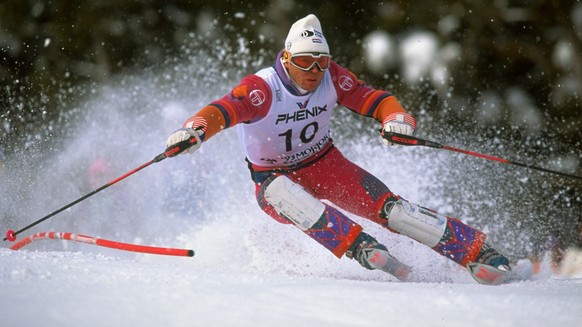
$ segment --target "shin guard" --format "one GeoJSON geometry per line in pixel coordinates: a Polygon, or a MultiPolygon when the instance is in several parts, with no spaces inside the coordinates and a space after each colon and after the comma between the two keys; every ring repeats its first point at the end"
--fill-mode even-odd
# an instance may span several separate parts
{"type": "Polygon", "coordinates": [[[388,199],[383,208],[381,214],[383,218],[387,219],[387,227],[401,234],[412,238],[430,247],[438,253],[464,266],[471,262],[475,261],[478,254],[485,241],[486,235],[480,231],[471,227],[456,219],[439,214],[433,211],[408,202],[402,199],[391,201],[388,199]]]}
{"type": "Polygon", "coordinates": [[[343,256],[361,232],[363,228],[351,220],[339,211],[332,207],[323,203],[301,187],[299,184],[295,183],[285,176],[278,176],[265,182],[265,186],[264,197],[265,201],[273,207],[279,215],[291,221],[298,228],[329,250],[340,259],[343,256]]]}

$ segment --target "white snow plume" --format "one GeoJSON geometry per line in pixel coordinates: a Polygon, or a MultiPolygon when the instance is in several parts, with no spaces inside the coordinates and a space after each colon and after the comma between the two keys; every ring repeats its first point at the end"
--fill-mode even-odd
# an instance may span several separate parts
{"type": "MultiPolygon", "coordinates": [[[[41,224],[29,231],[60,230],[131,242],[183,244],[199,249],[199,261],[207,259],[213,264],[237,264],[249,269],[272,269],[266,263],[276,256],[280,261],[271,265],[298,274],[309,274],[319,271],[327,274],[371,276],[346,259],[339,261],[292,227],[275,224],[255,205],[254,190],[234,130],[227,130],[209,141],[194,155],[183,155],[151,165],[41,224]],[[216,250],[236,252],[246,261],[235,262],[214,255],[216,250]],[[347,274],[344,265],[351,267],[347,274]]],[[[40,161],[23,154],[27,165],[8,173],[3,221],[13,229],[31,222],[149,161],[164,150],[166,137],[181,125],[183,121],[207,103],[224,95],[246,74],[273,62],[270,56],[251,57],[243,46],[233,53],[228,46],[219,42],[202,47],[194,37],[192,44],[185,47],[183,57],[170,59],[162,65],[133,74],[121,75],[106,84],[90,86],[70,109],[70,119],[60,127],[67,131],[65,138],[40,161]]],[[[441,150],[424,148],[384,147],[376,131],[376,122],[356,119],[343,108],[338,108],[334,117],[336,143],[345,155],[386,182],[390,189],[411,201],[465,221],[489,232],[492,240],[503,240],[504,234],[519,235],[520,230],[488,229],[488,222],[501,222],[501,226],[512,224],[500,204],[506,199],[498,190],[501,167],[441,150]]],[[[447,273],[449,262],[422,246],[387,231],[357,217],[353,217],[409,264],[427,268],[432,276],[417,277],[437,280],[456,278],[447,273]],[[436,266],[443,267],[442,274],[428,268],[436,266]]],[[[464,134],[439,134],[448,127],[442,125],[435,137],[464,138],[464,134]]],[[[44,249],[58,249],[63,245],[48,242],[38,246],[44,249]]],[[[511,251],[514,244],[505,242],[499,247],[511,251]]],[[[528,243],[526,234],[519,242],[528,243]]],[[[391,278],[377,273],[377,278],[391,278]]],[[[419,114],[420,122],[428,119],[419,114]]]]}
{"type": "MultiPolygon", "coordinates": [[[[254,198],[254,189],[234,129],[230,129],[207,141],[195,155],[182,155],[153,164],[64,211],[23,234],[50,230],[71,232],[127,242],[157,245],[193,247],[197,253],[196,261],[203,265],[217,267],[232,266],[251,271],[284,271],[291,274],[333,276],[343,278],[393,280],[389,275],[364,270],[355,262],[345,258],[340,260],[292,227],[278,224],[260,210],[254,198]]],[[[18,210],[11,210],[10,228],[17,229],[90,192],[147,162],[163,151],[166,138],[202,106],[226,94],[245,74],[254,72],[255,66],[272,64],[270,59],[243,60],[235,53],[229,54],[220,44],[211,49],[196,53],[186,48],[184,57],[133,75],[123,75],[105,84],[91,86],[87,96],[79,99],[69,111],[71,120],[62,127],[67,130],[66,137],[44,159],[12,172],[13,181],[26,177],[27,183],[14,184],[7,197],[18,210]],[[24,207],[18,204],[24,201],[30,204],[24,207]]],[[[439,182],[431,173],[433,158],[423,158],[415,149],[386,149],[375,134],[371,146],[367,136],[346,142],[338,131],[337,140],[344,153],[388,183],[394,191],[414,202],[441,206],[447,201],[420,195],[423,184],[439,182]]],[[[425,276],[419,275],[418,280],[467,280],[467,276],[456,277],[449,273],[449,263],[428,249],[376,226],[358,217],[353,217],[409,264],[427,268],[436,265],[443,269],[425,276]]],[[[44,250],[79,250],[103,253],[115,251],[64,242],[40,242],[33,247],[44,250]]],[[[338,108],[335,120],[341,123],[351,116],[345,108],[338,108]]],[[[369,120],[370,129],[374,129],[376,123],[369,120]]]]}

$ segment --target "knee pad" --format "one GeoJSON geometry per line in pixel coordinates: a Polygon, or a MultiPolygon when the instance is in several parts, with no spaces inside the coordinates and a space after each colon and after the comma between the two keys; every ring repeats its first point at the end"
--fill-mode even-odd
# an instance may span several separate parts
{"type": "Polygon", "coordinates": [[[333,253],[336,257],[341,258],[353,243],[358,236],[362,231],[362,227],[334,208],[325,204],[308,192],[298,184],[294,182],[284,175],[269,178],[263,185],[264,189],[262,197],[266,203],[272,207],[278,215],[290,221],[299,229],[333,253]]]}
{"type": "Polygon", "coordinates": [[[276,210],[278,214],[293,222],[301,230],[306,231],[315,225],[323,214],[326,208],[324,204],[305,190],[301,186],[294,182],[284,175],[280,175],[269,181],[265,187],[264,196],[264,200],[276,210]]]}
{"type": "Polygon", "coordinates": [[[388,198],[384,204],[381,215],[389,221],[387,227],[401,234],[414,239],[428,246],[432,247],[436,246],[444,235],[447,225],[447,217],[402,199],[388,198]]]}

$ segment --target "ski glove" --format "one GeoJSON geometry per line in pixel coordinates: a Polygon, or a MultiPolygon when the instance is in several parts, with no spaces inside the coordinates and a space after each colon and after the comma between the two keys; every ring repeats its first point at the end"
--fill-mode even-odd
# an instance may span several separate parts
{"type": "Polygon", "coordinates": [[[186,141],[191,139],[195,139],[187,149],[182,152],[194,153],[201,145],[202,141],[200,135],[198,131],[192,128],[181,128],[170,135],[166,143],[166,151],[171,147],[183,141],[186,141]]]}
{"type": "Polygon", "coordinates": [[[383,126],[382,130],[383,142],[386,145],[396,145],[383,137],[385,132],[390,132],[407,135],[413,135],[416,127],[416,122],[413,116],[407,113],[392,113],[383,120],[383,126]]]}

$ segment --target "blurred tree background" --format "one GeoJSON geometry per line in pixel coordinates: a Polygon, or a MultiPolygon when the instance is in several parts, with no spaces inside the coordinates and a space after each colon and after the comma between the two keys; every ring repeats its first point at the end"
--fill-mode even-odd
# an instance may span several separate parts
{"type": "MultiPolygon", "coordinates": [[[[437,90],[439,99],[455,110],[446,113],[475,123],[525,127],[530,131],[542,132],[546,130],[572,147],[580,149],[582,74],[582,3],[578,1],[522,1],[500,0],[482,2],[437,0],[428,4],[424,1],[216,1],[103,0],[99,1],[67,0],[9,0],[0,2],[0,64],[2,125],[0,129],[1,146],[8,151],[27,137],[36,137],[38,128],[62,119],[62,103],[75,94],[67,94],[67,89],[80,83],[104,81],[113,75],[153,65],[177,53],[189,33],[196,33],[212,39],[219,38],[235,43],[241,38],[248,40],[251,51],[280,49],[289,27],[295,20],[311,12],[317,14],[321,20],[335,58],[371,83],[380,84],[384,75],[398,80],[398,63],[371,69],[362,56],[362,48],[366,36],[375,31],[383,31],[397,39],[416,30],[431,32],[438,40],[442,60],[447,61],[449,70],[444,89],[434,85],[420,88],[411,88],[418,82],[401,79],[390,86],[399,92],[414,92],[417,99],[429,98],[437,90]],[[528,103],[521,103],[511,94],[521,93],[527,96],[528,103]]],[[[442,107],[434,106],[426,110],[440,111],[442,107]]]]}
{"type": "MultiPolygon", "coordinates": [[[[472,149],[490,153],[496,144],[493,140],[501,135],[513,135],[525,149],[519,155],[551,156],[558,159],[557,169],[582,176],[582,1],[506,0],[478,1],[442,0],[428,1],[327,1],[247,0],[243,1],[133,0],[0,0],[0,148],[8,154],[59,138],[59,129],[68,119],[66,105],[90,91],[76,86],[106,81],[112,77],[155,66],[169,57],[178,56],[184,43],[189,42],[192,33],[210,42],[220,39],[235,46],[242,40],[251,52],[275,55],[282,47],[290,25],[310,12],[316,14],[320,19],[335,60],[374,86],[393,89],[405,106],[423,122],[418,132],[444,138],[451,129],[467,133],[453,144],[475,146],[475,134],[479,134],[482,147],[472,149]],[[383,39],[386,44],[403,44],[413,33],[429,36],[434,45],[434,54],[427,66],[419,66],[417,75],[408,74],[401,69],[408,59],[421,53],[404,53],[388,49],[384,53],[372,46],[375,39],[383,39]],[[546,146],[540,144],[540,139],[553,140],[546,146]],[[436,128],[440,124],[446,124],[447,128],[436,128]]],[[[579,184],[546,178],[541,185],[555,195],[550,202],[564,203],[580,217],[581,197],[579,184]]],[[[548,209],[546,204],[533,207],[530,219],[544,216],[548,209]]]]}

